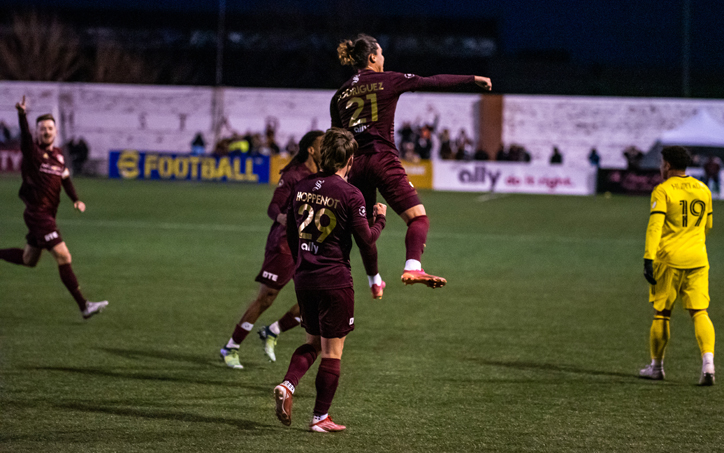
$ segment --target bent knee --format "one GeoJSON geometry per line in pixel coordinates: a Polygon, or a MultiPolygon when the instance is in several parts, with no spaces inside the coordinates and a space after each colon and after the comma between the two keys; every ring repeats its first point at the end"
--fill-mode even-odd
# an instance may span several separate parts
{"type": "Polygon", "coordinates": [[[60,254],[56,255],[56,260],[58,265],[62,265],[71,264],[72,260],[70,253],[63,253],[65,254],[60,254]]]}

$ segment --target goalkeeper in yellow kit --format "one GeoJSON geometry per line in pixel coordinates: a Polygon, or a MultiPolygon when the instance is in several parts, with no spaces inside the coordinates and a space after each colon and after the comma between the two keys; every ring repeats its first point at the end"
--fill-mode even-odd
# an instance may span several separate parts
{"type": "Polygon", "coordinates": [[[673,146],[662,149],[661,173],[664,181],[655,188],[652,194],[644,257],[644,276],[650,284],[649,300],[653,305],[655,314],[650,333],[651,364],[640,371],[640,377],[657,380],[665,379],[663,361],[666,346],[670,336],[669,322],[674,302],[680,297],[683,308],[688,310],[694,323],[695,335],[702,354],[702,368],[699,385],[714,385],[714,360],[715,331],[707,312],[709,304],[708,281],[709,265],[705,242],[706,236],[712,226],[712,195],[707,186],[696,179],[685,175],[685,170],[690,160],[689,152],[683,147],[673,146]]]}

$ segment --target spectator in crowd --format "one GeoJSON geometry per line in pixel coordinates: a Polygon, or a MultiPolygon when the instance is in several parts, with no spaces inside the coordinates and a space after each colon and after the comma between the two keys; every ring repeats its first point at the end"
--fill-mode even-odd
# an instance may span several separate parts
{"type": "Polygon", "coordinates": [[[482,146],[479,146],[474,155],[474,160],[482,161],[486,161],[489,160],[489,156],[486,150],[483,149],[482,146]]]}
{"type": "Polygon", "coordinates": [[[640,163],[644,156],[643,152],[634,146],[629,146],[624,150],[623,154],[627,161],[627,166],[628,170],[636,170],[640,169],[640,163]]]}
{"type": "Polygon", "coordinates": [[[597,167],[599,167],[600,163],[600,156],[598,153],[596,148],[592,148],[588,156],[588,160],[591,165],[597,167]]]}
{"type": "Polygon", "coordinates": [[[553,165],[561,165],[563,162],[563,157],[558,148],[554,146],[553,151],[553,153],[550,158],[550,164],[553,165]]]}
{"type": "Polygon", "coordinates": [[[67,149],[70,159],[73,172],[74,175],[78,175],[83,173],[83,167],[88,159],[89,153],[89,148],[83,137],[76,139],[72,139],[67,145],[67,149]]]}
{"type": "Polygon", "coordinates": [[[0,142],[3,143],[8,143],[11,139],[11,134],[10,130],[6,124],[2,121],[0,121],[0,142]]]}
{"type": "Polygon", "coordinates": [[[503,144],[501,144],[499,149],[497,153],[496,154],[496,161],[508,161],[510,157],[508,150],[505,148],[503,144]]]}
{"type": "Polygon", "coordinates": [[[415,136],[414,130],[410,122],[404,122],[401,129],[397,132],[400,137],[400,145],[399,149],[403,149],[406,142],[407,143],[414,143],[414,134],[415,136]]]}
{"type": "Polygon", "coordinates": [[[430,159],[432,148],[432,127],[428,125],[425,125],[421,128],[420,133],[416,139],[415,144],[415,152],[420,159],[430,159]]]}
{"type": "Polygon", "coordinates": [[[468,137],[464,128],[461,128],[457,137],[455,141],[456,153],[456,160],[472,160],[474,152],[473,144],[472,140],[468,137]]]}
{"type": "Polygon", "coordinates": [[[438,137],[440,141],[440,150],[439,154],[441,159],[446,160],[451,160],[455,158],[455,156],[452,149],[449,129],[444,129],[439,135],[438,137]]]}
{"type": "Polygon", "coordinates": [[[195,136],[191,144],[191,154],[195,156],[201,155],[205,154],[205,141],[201,132],[198,132],[195,136]]]}
{"type": "Polygon", "coordinates": [[[722,162],[720,158],[712,155],[709,155],[704,165],[704,182],[708,187],[711,181],[713,181],[713,192],[719,194],[720,190],[720,174],[722,162]]]}
{"type": "Polygon", "coordinates": [[[520,162],[531,162],[531,156],[529,152],[522,146],[514,144],[511,145],[508,151],[508,156],[507,160],[511,161],[520,162]]]}
{"type": "Polygon", "coordinates": [[[419,162],[419,156],[415,152],[415,144],[412,142],[403,142],[401,151],[402,159],[407,161],[414,162],[419,162]]]}
{"type": "Polygon", "coordinates": [[[280,148],[276,142],[276,131],[278,127],[278,119],[272,117],[268,117],[266,121],[265,136],[261,148],[265,150],[261,154],[270,155],[278,155],[280,152],[280,148]]]}
{"type": "Polygon", "coordinates": [[[286,157],[289,156],[287,157],[295,156],[299,150],[299,147],[295,140],[296,139],[292,136],[291,136],[285,148],[286,157]]]}

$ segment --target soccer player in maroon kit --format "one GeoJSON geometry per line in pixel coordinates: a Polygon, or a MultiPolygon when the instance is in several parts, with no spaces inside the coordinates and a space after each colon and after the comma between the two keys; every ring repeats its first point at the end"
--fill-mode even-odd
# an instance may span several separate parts
{"type": "MultiPolygon", "coordinates": [[[[361,33],[354,41],[346,40],[338,45],[338,55],[342,64],[352,66],[359,71],[339,89],[332,99],[330,109],[333,127],[342,127],[353,133],[359,147],[355,155],[355,163],[349,175],[349,182],[360,189],[365,198],[368,211],[375,202],[377,188],[390,206],[408,225],[405,241],[406,249],[406,260],[401,280],[406,284],[423,283],[432,288],[444,286],[447,281],[443,278],[427,274],[422,269],[420,260],[425,246],[429,224],[426,212],[398,157],[399,153],[394,142],[394,116],[399,96],[405,92],[420,90],[443,91],[491,89],[491,79],[482,76],[438,75],[428,77],[384,71],[384,59],[381,48],[373,37],[361,33]]],[[[381,277],[377,274],[370,278],[370,286],[381,283],[381,277]]]]}
{"type": "Polygon", "coordinates": [[[24,249],[16,248],[0,249],[0,259],[16,264],[35,268],[39,260],[43,249],[48,249],[56,260],[59,267],[60,278],[75,300],[82,314],[83,318],[87,319],[100,312],[108,305],[108,301],[94,302],[87,301],[82,294],[77,280],[71,266],[71,255],[57,228],[55,220],[60,199],[60,191],[61,185],[74,204],[74,208],[81,212],[85,212],[85,204],[79,200],[70,178],[70,174],[64,163],[64,158],[60,149],[53,146],[57,132],[54,118],[49,114],[38,117],[36,121],[36,142],[32,137],[27,120],[25,96],[21,102],[16,104],[21,132],[21,149],[23,158],[21,167],[22,183],[19,195],[26,205],[24,219],[29,232],[26,236],[27,243],[24,249]]]}
{"type": "MultiPolygon", "coordinates": [[[[288,165],[281,170],[281,178],[275,190],[267,212],[270,218],[274,221],[268,235],[265,251],[265,258],[261,270],[255,280],[261,284],[257,297],[249,306],[236,326],[230,339],[220,351],[221,357],[230,368],[243,369],[239,360],[238,351],[241,343],[252,329],[253,325],[263,312],[270,307],[283,287],[291,280],[294,270],[294,261],[286,237],[287,209],[291,202],[291,194],[295,184],[302,179],[318,171],[321,143],[324,133],[316,129],[304,135],[299,144],[299,151],[288,165]]],[[[264,351],[270,361],[275,362],[276,358],[274,350],[277,338],[280,333],[299,325],[299,308],[296,303],[284,316],[274,323],[259,330],[259,335],[264,343],[264,351]]]]}
{"type": "Polygon", "coordinates": [[[316,378],[317,395],[310,430],[316,432],[331,432],[344,430],[345,426],[334,423],[328,413],[339,381],[340,363],[346,335],[354,329],[354,299],[353,282],[350,269],[350,253],[353,235],[365,262],[369,262],[373,246],[385,224],[386,205],[378,203],[373,208],[373,224],[371,228],[368,223],[364,198],[359,190],[347,182],[345,178],[350,170],[357,146],[352,134],[343,129],[333,128],[326,132],[322,146],[321,172],[299,182],[294,188],[292,204],[288,210],[287,237],[290,248],[296,259],[294,278],[296,293],[302,316],[302,324],[307,332],[307,341],[294,352],[283,382],[274,389],[277,416],[283,424],[290,426],[293,394],[300,380],[321,353],[322,357],[316,378]]]}

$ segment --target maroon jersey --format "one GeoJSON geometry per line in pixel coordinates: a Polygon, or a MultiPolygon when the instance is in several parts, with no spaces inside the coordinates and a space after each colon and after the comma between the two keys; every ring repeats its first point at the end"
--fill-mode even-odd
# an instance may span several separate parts
{"type": "Polygon", "coordinates": [[[474,76],[446,75],[437,75],[429,77],[420,77],[416,75],[393,72],[376,72],[370,69],[365,69],[356,74],[339,89],[332,99],[330,109],[333,127],[345,128],[353,133],[359,147],[357,153],[362,154],[377,152],[384,150],[396,150],[394,139],[394,120],[397,103],[400,95],[405,92],[420,90],[439,91],[452,91],[468,89],[481,90],[476,84],[474,76]]]}
{"type": "Polygon", "coordinates": [[[266,252],[278,252],[290,255],[289,245],[286,239],[286,226],[279,223],[276,219],[280,213],[286,213],[291,202],[290,196],[293,189],[297,182],[310,175],[312,171],[303,163],[299,163],[294,161],[282,172],[280,180],[274,192],[272,199],[268,208],[268,215],[274,222],[271,228],[267,239],[266,248],[266,252]]]}
{"type": "Polygon", "coordinates": [[[364,198],[359,190],[337,175],[328,175],[317,173],[302,180],[296,185],[292,194],[292,202],[288,211],[287,236],[296,264],[294,278],[296,290],[336,289],[354,286],[350,269],[350,253],[353,235],[362,254],[369,253],[385,225],[385,217],[379,215],[370,229],[367,219],[364,198]]]}
{"type": "Polygon", "coordinates": [[[63,154],[60,149],[56,147],[46,150],[40,147],[33,139],[29,129],[26,115],[19,112],[19,120],[21,132],[21,149],[23,157],[21,167],[22,181],[19,196],[25,203],[27,211],[50,214],[54,217],[57,211],[60,200],[60,188],[65,185],[69,195],[73,201],[77,201],[77,197],[72,189],[69,191],[68,185],[64,184],[64,178],[69,180],[69,172],[65,167],[63,154]]]}

